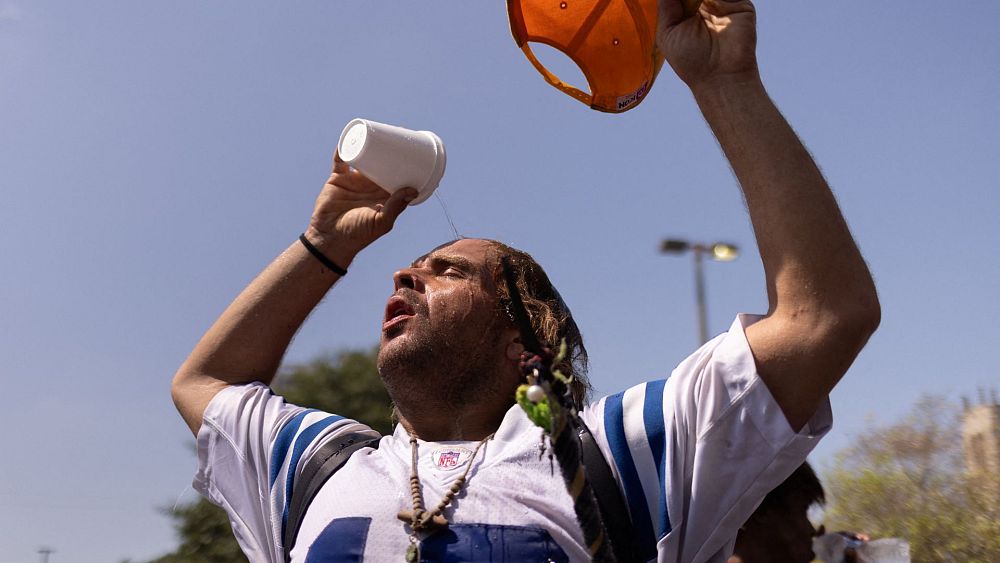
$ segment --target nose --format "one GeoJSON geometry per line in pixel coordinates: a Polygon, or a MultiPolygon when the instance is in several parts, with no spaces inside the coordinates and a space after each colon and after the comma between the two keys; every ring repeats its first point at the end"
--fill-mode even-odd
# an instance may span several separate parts
{"type": "Polygon", "coordinates": [[[395,291],[405,288],[411,289],[422,292],[424,287],[423,281],[420,275],[414,267],[408,267],[399,270],[393,274],[394,288],[395,291]]]}

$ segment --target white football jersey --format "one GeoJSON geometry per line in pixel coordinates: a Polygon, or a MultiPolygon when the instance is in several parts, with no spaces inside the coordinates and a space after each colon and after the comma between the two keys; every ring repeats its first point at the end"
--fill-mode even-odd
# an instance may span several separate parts
{"type": "MultiPolygon", "coordinates": [[[[644,383],[590,405],[582,414],[610,465],[626,501],[633,530],[635,546],[646,561],[725,563],[738,529],[766,495],[800,465],[832,422],[827,401],[801,432],[794,432],[756,371],[743,329],[758,318],[742,314],[726,334],[718,336],[680,364],[668,379],[644,383]]],[[[516,405],[509,410],[494,437],[473,457],[477,442],[418,442],[419,472],[425,507],[434,508],[468,464],[472,464],[465,486],[446,509],[448,529],[420,538],[421,560],[466,562],[585,561],[589,559],[558,464],[543,447],[542,433],[516,405]]],[[[207,408],[198,438],[199,467],[194,488],[227,510],[239,543],[252,562],[283,561],[282,539],[293,485],[309,458],[322,444],[343,434],[371,429],[359,422],[286,403],[262,384],[229,387],[218,394],[207,408]]],[[[409,487],[411,452],[408,435],[399,424],[392,435],[381,438],[378,448],[361,448],[321,488],[305,515],[291,555],[294,562],[360,562],[403,561],[409,543],[408,526],[397,518],[397,512],[413,508],[409,487]]]]}

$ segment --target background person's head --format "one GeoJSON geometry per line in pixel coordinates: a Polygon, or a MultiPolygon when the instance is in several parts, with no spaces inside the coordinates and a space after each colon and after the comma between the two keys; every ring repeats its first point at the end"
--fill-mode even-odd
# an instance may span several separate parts
{"type": "Polygon", "coordinates": [[[768,494],[760,505],[738,532],[733,555],[728,563],[810,563],[814,558],[811,541],[817,533],[807,515],[811,505],[825,503],[824,491],[814,471],[808,463],[803,463],[782,483],[768,494]]]}

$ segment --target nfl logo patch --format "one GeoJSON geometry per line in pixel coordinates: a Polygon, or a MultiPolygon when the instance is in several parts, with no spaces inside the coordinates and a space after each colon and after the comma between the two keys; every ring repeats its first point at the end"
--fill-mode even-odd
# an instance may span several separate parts
{"type": "Polygon", "coordinates": [[[456,467],[458,464],[460,456],[460,452],[454,451],[449,451],[445,452],[441,452],[437,461],[438,467],[445,469],[456,467]]]}
{"type": "Polygon", "coordinates": [[[433,450],[431,454],[431,461],[436,468],[442,470],[452,470],[460,467],[467,463],[471,455],[471,451],[465,448],[453,446],[451,447],[444,447],[433,450]]]}

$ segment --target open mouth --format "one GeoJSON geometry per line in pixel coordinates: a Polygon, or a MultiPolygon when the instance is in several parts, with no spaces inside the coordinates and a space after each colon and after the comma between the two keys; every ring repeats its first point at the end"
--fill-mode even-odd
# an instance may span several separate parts
{"type": "Polygon", "coordinates": [[[403,298],[399,295],[395,295],[389,299],[386,308],[383,326],[383,330],[402,322],[411,317],[415,314],[414,308],[403,298]]]}

